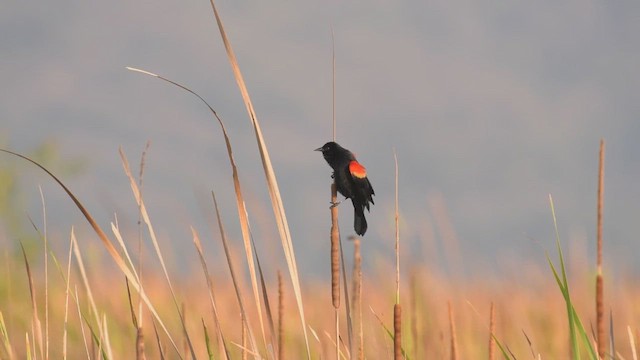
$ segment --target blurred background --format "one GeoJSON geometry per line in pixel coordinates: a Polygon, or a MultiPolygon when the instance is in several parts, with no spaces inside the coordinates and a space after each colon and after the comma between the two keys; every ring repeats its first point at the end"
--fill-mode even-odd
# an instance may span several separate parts
{"type": "MultiPolygon", "coordinates": [[[[548,194],[554,197],[561,238],[571,257],[594,263],[598,149],[600,138],[606,139],[604,247],[606,272],[640,272],[637,261],[640,205],[640,145],[637,140],[640,135],[640,42],[640,3],[587,1],[513,3],[462,1],[422,1],[276,2],[219,1],[218,5],[257,111],[279,182],[301,272],[306,277],[328,277],[330,168],[314,149],[331,139],[332,95],[332,30],[335,37],[337,142],[355,152],[367,169],[376,194],[363,247],[366,265],[392,260],[394,241],[394,147],[397,151],[400,171],[401,239],[404,259],[460,275],[488,272],[499,274],[515,263],[528,262],[545,266],[544,250],[553,250],[555,238],[548,194]]],[[[219,126],[201,103],[185,92],[156,79],[126,70],[125,66],[142,67],[188,86],[209,101],[226,123],[237,161],[258,251],[272,263],[284,263],[253,132],[222,45],[208,1],[122,1],[57,3],[6,2],[0,13],[0,146],[40,159],[65,181],[104,227],[116,219],[124,230],[137,235],[137,210],[117,152],[121,146],[135,169],[149,140],[143,182],[144,197],[161,242],[176,268],[193,261],[190,225],[201,231],[206,246],[219,248],[210,192],[216,192],[227,231],[240,245],[240,235],[229,162],[219,126]]],[[[49,178],[29,164],[2,154],[2,245],[13,249],[21,239],[37,236],[28,219],[42,226],[41,185],[47,209],[47,227],[52,243],[66,246],[71,226],[97,244],[78,210],[49,178]]],[[[339,207],[343,240],[353,232],[351,203],[339,207]]]]}

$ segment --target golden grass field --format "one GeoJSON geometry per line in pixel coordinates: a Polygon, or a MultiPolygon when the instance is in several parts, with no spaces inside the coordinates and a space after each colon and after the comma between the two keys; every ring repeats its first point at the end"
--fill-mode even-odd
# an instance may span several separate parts
{"type": "MultiPolygon", "coordinates": [[[[435,273],[424,264],[406,264],[408,276],[403,280],[401,292],[403,347],[410,359],[488,359],[489,353],[491,303],[495,308],[494,332],[497,338],[516,358],[569,359],[571,355],[566,304],[549,268],[537,268],[527,263],[499,277],[481,276],[459,279],[435,273]],[[450,303],[455,330],[452,334],[448,310],[450,303]],[[452,337],[457,345],[456,357],[452,353],[452,337]]],[[[88,293],[78,269],[77,260],[72,258],[68,297],[66,284],[67,254],[57,253],[60,270],[49,260],[48,284],[44,277],[44,252],[40,249],[29,256],[36,308],[34,312],[24,260],[6,255],[0,282],[3,346],[0,358],[62,358],[65,353],[69,359],[100,357],[101,345],[104,358],[127,359],[136,357],[137,332],[133,323],[125,279],[118,268],[99,254],[105,250],[93,239],[79,239],[89,284],[98,314],[93,314],[88,293]],[[102,324],[105,338],[100,339],[98,319],[102,324]]],[[[143,304],[141,321],[145,358],[160,358],[160,347],[166,358],[191,358],[177,311],[182,311],[196,358],[208,358],[207,342],[212,349],[214,359],[222,358],[220,344],[216,339],[215,323],[204,274],[195,267],[189,274],[172,276],[177,302],[176,306],[157,260],[148,259],[143,268],[143,287],[177,345],[176,352],[143,304]],[[209,341],[205,335],[203,325],[208,329],[209,341]]],[[[364,359],[393,359],[393,342],[383,326],[392,329],[394,294],[394,265],[381,263],[376,269],[364,275],[362,285],[362,318],[364,359]]],[[[633,359],[631,339],[637,340],[640,315],[640,290],[635,279],[607,278],[605,289],[608,321],[611,310],[617,359],[633,359]]],[[[316,333],[310,336],[311,356],[315,359],[331,359],[335,357],[335,335],[331,289],[329,282],[301,280],[307,326],[316,333]]],[[[283,359],[301,359],[306,357],[305,345],[294,297],[288,279],[283,277],[282,309],[278,309],[279,300],[277,274],[269,273],[266,288],[275,324],[282,318],[282,329],[283,359]]],[[[210,267],[220,324],[231,359],[240,359],[242,339],[241,313],[226,263],[210,267]]],[[[575,307],[589,333],[595,322],[594,272],[578,263],[570,267],[571,291],[575,307]]],[[[248,318],[262,358],[273,358],[263,345],[246,269],[238,276],[248,318]]],[[[343,342],[341,349],[347,359],[348,341],[344,304],[340,308],[340,332],[343,342]]],[[[234,265],[238,270],[247,266],[240,245],[232,249],[234,265]]],[[[138,296],[131,297],[138,318],[138,296]]],[[[345,243],[345,253],[353,254],[351,243],[345,243]]],[[[268,343],[275,344],[270,331],[266,329],[268,343]]],[[[497,349],[492,358],[503,358],[497,349]]]]}
{"type": "MultiPolygon", "coordinates": [[[[259,264],[246,216],[241,182],[224,125],[214,110],[198,95],[182,85],[143,70],[129,69],[170,83],[197,96],[208,106],[223,132],[233,177],[242,238],[228,239],[219,218],[216,226],[220,231],[213,244],[220,253],[215,263],[210,262],[198,233],[193,230],[193,257],[185,260],[190,265],[186,273],[166,265],[166,245],[157,240],[134,175],[124,154],[121,158],[142,218],[140,234],[122,234],[116,225],[103,230],[75,194],[50,172],[51,180],[59,183],[83,214],[93,231],[81,231],[77,239],[71,230],[58,229],[57,233],[70,233],[68,237],[45,238],[26,253],[5,248],[0,281],[0,359],[158,359],[162,358],[261,359],[498,359],[638,359],[636,349],[640,328],[640,287],[636,278],[622,274],[610,274],[601,266],[602,216],[597,218],[598,243],[588,245],[598,249],[598,259],[562,255],[560,249],[573,248],[558,236],[556,249],[548,249],[549,266],[515,260],[497,276],[475,272],[470,276],[447,275],[425,262],[411,263],[403,250],[381,255],[381,259],[367,259],[376,266],[362,271],[357,247],[367,243],[342,240],[344,266],[340,272],[340,238],[337,229],[337,208],[332,208],[332,252],[326,254],[327,269],[333,269],[331,282],[298,274],[294,248],[267,147],[232,49],[214,5],[216,20],[237,82],[253,126],[274,211],[274,221],[280,238],[273,246],[283,250],[285,261],[281,264],[259,264]],[[62,250],[48,246],[53,242],[69,244],[62,250]],[[138,242],[144,243],[141,257],[138,242]]],[[[598,214],[602,213],[604,142],[601,146],[598,214]]],[[[398,229],[397,188],[395,222],[398,229]]],[[[395,244],[403,242],[396,231],[395,244]]]]}

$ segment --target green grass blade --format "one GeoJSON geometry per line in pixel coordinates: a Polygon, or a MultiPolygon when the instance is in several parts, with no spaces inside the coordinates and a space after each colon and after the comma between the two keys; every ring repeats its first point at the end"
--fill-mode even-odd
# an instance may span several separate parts
{"type": "Polygon", "coordinates": [[[556,238],[556,246],[559,258],[560,269],[562,277],[560,277],[557,270],[548,254],[545,254],[556,281],[565,301],[567,312],[568,322],[570,334],[570,345],[573,359],[577,360],[581,359],[580,344],[586,349],[590,359],[594,360],[598,359],[592,344],[587,333],[584,328],[574,307],[571,299],[567,277],[563,253],[561,247],[557,221],[553,200],[551,195],[549,195],[550,205],[553,219],[556,238]]]}

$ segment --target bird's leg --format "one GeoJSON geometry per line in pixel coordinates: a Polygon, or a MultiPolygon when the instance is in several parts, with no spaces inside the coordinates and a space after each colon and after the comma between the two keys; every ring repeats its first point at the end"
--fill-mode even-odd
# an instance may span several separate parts
{"type": "Polygon", "coordinates": [[[341,201],[337,201],[335,202],[331,201],[330,204],[331,204],[330,209],[336,207],[341,204],[341,201]]]}

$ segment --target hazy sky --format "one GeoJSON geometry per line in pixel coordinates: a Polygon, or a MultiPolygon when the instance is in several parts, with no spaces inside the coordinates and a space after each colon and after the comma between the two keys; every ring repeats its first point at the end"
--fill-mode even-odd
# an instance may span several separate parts
{"type": "MultiPolygon", "coordinates": [[[[367,169],[376,193],[364,245],[369,261],[387,256],[392,262],[394,174],[393,149],[397,149],[400,171],[401,237],[407,260],[435,262],[444,269],[468,273],[501,268],[522,258],[544,265],[544,249],[553,250],[554,232],[547,194],[554,196],[561,237],[568,251],[593,253],[595,232],[598,142],[607,139],[605,214],[606,264],[616,271],[635,265],[639,246],[640,179],[640,70],[640,4],[636,1],[535,1],[531,2],[473,1],[268,1],[220,1],[218,5],[262,125],[280,185],[299,261],[305,273],[323,274],[328,271],[329,196],[330,168],[314,149],[331,139],[331,28],[335,34],[338,142],[355,152],[367,169]],[[458,247],[462,263],[452,263],[446,246],[458,247]]],[[[56,139],[65,158],[85,158],[89,166],[82,175],[66,180],[106,228],[116,212],[124,229],[135,230],[136,208],[117,153],[120,145],[136,165],[146,142],[151,141],[144,181],[144,196],[163,245],[172,247],[177,262],[194,260],[189,225],[194,225],[208,241],[213,238],[210,190],[217,193],[228,231],[240,242],[231,175],[220,129],[205,107],[191,96],[163,82],[125,70],[125,66],[142,67],[187,85],[211,102],[228,127],[246,196],[257,246],[268,260],[278,259],[281,255],[252,129],[229,66],[208,1],[157,1],[61,2],[5,2],[0,13],[0,128],[5,147],[26,153],[44,139],[56,139]]],[[[57,230],[64,242],[71,225],[86,227],[76,210],[51,181],[25,164],[24,189],[38,200],[38,184],[43,184],[52,218],[48,228],[57,230]]],[[[353,233],[351,204],[340,205],[342,237],[353,233]]],[[[34,201],[28,212],[40,214],[38,201],[34,201]]],[[[17,161],[1,156],[0,166],[17,161]]],[[[218,244],[209,242],[210,252],[220,251],[218,244]]]]}

